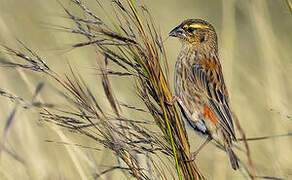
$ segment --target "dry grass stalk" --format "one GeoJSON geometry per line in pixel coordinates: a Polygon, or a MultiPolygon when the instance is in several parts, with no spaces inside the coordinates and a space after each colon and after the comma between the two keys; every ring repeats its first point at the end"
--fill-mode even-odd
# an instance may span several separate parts
{"type": "MultiPolygon", "coordinates": [[[[71,75],[62,76],[52,70],[48,64],[32,50],[19,41],[27,52],[26,54],[3,45],[2,47],[6,53],[24,60],[26,63],[3,61],[7,66],[19,67],[33,71],[43,73],[57,81],[64,89],[59,91],[72,107],[72,112],[38,103],[38,107],[42,110],[40,114],[42,119],[76,131],[93,139],[115,153],[117,157],[123,160],[125,167],[120,164],[111,169],[122,169],[128,171],[134,177],[138,179],[150,179],[153,175],[167,180],[173,171],[166,167],[160,167],[152,160],[148,164],[150,172],[142,168],[135,154],[162,156],[173,158],[179,179],[204,179],[194,162],[186,162],[190,154],[188,139],[183,125],[174,107],[166,105],[172,98],[168,81],[168,66],[165,52],[160,36],[146,7],[139,8],[130,0],[123,2],[113,1],[112,5],[117,18],[109,16],[111,24],[107,24],[79,0],[70,0],[85,13],[88,19],[76,17],[67,9],[63,7],[69,18],[77,25],[77,29],[63,28],[63,30],[86,37],[88,41],[75,44],[73,48],[91,45],[95,47],[97,53],[99,69],[101,73],[103,89],[115,115],[111,118],[99,104],[94,94],[82,79],[71,67],[71,75]],[[148,109],[141,112],[141,108],[128,105],[120,105],[115,96],[108,75],[111,74],[121,76],[126,74],[136,82],[138,96],[148,109]],[[150,113],[154,121],[162,133],[154,132],[147,128],[151,122],[140,123],[136,121],[122,116],[121,107],[133,109],[140,113],[150,113]],[[110,70],[107,65],[110,61],[120,67],[121,72],[110,70]],[[143,21],[139,14],[143,13],[143,21]]],[[[100,173],[100,175],[110,171],[110,170],[100,173]]],[[[103,7],[99,3],[101,10],[103,7]]]]}
{"type": "MultiPolygon", "coordinates": [[[[41,111],[40,115],[42,120],[47,121],[77,132],[90,138],[112,151],[123,162],[95,175],[96,179],[109,172],[118,169],[128,172],[137,179],[149,179],[156,177],[163,179],[176,178],[173,174],[173,169],[168,167],[167,163],[163,162],[163,158],[170,158],[176,167],[176,173],[179,179],[205,179],[194,162],[189,162],[190,150],[188,139],[184,126],[174,106],[166,105],[172,98],[168,79],[169,75],[167,58],[161,36],[155,25],[150,13],[145,6],[136,7],[132,0],[121,1],[117,0],[112,1],[113,13],[109,14],[97,0],[97,4],[104,12],[109,20],[103,20],[79,0],[70,0],[85,14],[85,18],[78,17],[63,6],[66,15],[76,24],[76,28],[59,27],[63,30],[86,37],[87,41],[74,44],[73,48],[88,46],[93,46],[96,51],[98,70],[101,77],[104,92],[113,111],[113,115],[109,115],[100,104],[98,99],[74,69],[70,65],[71,73],[64,76],[58,74],[38,55],[20,41],[19,42],[25,49],[26,53],[1,45],[3,50],[8,54],[20,58],[22,62],[2,61],[2,64],[13,67],[18,67],[45,74],[60,84],[63,88],[58,92],[65,98],[72,108],[71,111],[58,108],[51,104],[47,104],[33,101],[42,88],[42,83],[37,87],[32,102],[28,103],[21,98],[0,90],[0,94],[12,100],[18,99],[22,104],[24,108],[33,107],[38,107],[41,111]],[[135,81],[137,89],[137,94],[140,100],[146,106],[142,108],[119,102],[114,93],[114,90],[108,75],[122,76],[135,81]],[[141,121],[125,117],[121,111],[124,108],[131,109],[139,113],[151,114],[154,120],[141,121]],[[136,154],[143,154],[147,159],[147,169],[143,168],[136,154]],[[119,67],[120,71],[110,69],[109,62],[119,67]],[[159,132],[150,129],[154,121],[159,132]],[[154,157],[162,161],[162,166],[152,158],[154,157]]],[[[259,177],[264,179],[265,176],[256,176],[246,140],[245,134],[236,118],[235,122],[243,138],[247,151],[250,168],[249,174],[251,178],[259,177]]]]}

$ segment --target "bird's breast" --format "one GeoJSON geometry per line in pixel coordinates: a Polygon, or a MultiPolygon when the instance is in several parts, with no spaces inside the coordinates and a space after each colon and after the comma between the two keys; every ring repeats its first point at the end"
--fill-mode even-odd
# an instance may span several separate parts
{"type": "Polygon", "coordinates": [[[196,110],[198,110],[203,103],[201,99],[202,95],[197,84],[194,83],[192,72],[192,67],[194,62],[185,59],[183,58],[188,58],[190,57],[185,57],[181,55],[180,55],[176,63],[175,68],[174,85],[175,91],[175,95],[181,98],[187,108],[189,109],[191,113],[196,110]]]}

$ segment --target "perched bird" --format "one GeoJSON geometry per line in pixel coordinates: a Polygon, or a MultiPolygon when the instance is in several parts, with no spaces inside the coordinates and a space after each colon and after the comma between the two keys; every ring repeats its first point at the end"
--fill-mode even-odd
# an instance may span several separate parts
{"type": "Polygon", "coordinates": [[[184,120],[193,130],[206,137],[206,141],[198,148],[198,150],[192,153],[191,160],[193,160],[197,154],[210,140],[214,140],[217,145],[218,145],[227,152],[233,169],[237,170],[239,167],[238,159],[232,149],[232,141],[236,141],[233,122],[233,116],[230,107],[228,92],[225,85],[222,72],[222,68],[219,60],[218,51],[217,36],[214,27],[209,23],[204,20],[198,19],[189,19],[184,21],[170,32],[169,35],[178,38],[182,43],[182,47],[177,59],[175,67],[175,79],[174,83],[175,91],[175,96],[171,104],[177,101],[182,113],[182,116],[184,120]]]}

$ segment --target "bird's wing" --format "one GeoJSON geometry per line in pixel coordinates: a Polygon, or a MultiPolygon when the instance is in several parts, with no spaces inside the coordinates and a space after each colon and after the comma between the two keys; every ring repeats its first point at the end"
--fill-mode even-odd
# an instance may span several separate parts
{"type": "Polygon", "coordinates": [[[194,83],[195,83],[199,91],[202,91],[207,98],[207,107],[208,113],[210,110],[212,114],[211,119],[215,114],[215,120],[218,120],[220,125],[236,140],[233,123],[232,118],[232,113],[229,106],[229,99],[227,90],[224,81],[221,67],[219,62],[207,60],[210,62],[204,62],[210,64],[193,65],[192,70],[194,83]]]}

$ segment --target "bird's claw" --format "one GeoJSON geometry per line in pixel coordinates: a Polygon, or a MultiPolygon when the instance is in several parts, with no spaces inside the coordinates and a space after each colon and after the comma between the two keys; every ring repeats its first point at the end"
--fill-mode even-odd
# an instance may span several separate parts
{"type": "Polygon", "coordinates": [[[195,160],[196,158],[197,152],[193,152],[192,154],[191,152],[191,158],[187,160],[184,161],[186,162],[191,162],[195,160]]]}
{"type": "Polygon", "coordinates": [[[170,106],[171,106],[175,103],[172,101],[164,101],[165,103],[166,104],[170,106]]]}
{"type": "Polygon", "coordinates": [[[170,106],[173,106],[174,104],[177,100],[177,96],[173,96],[171,101],[165,101],[166,104],[170,106]]]}

